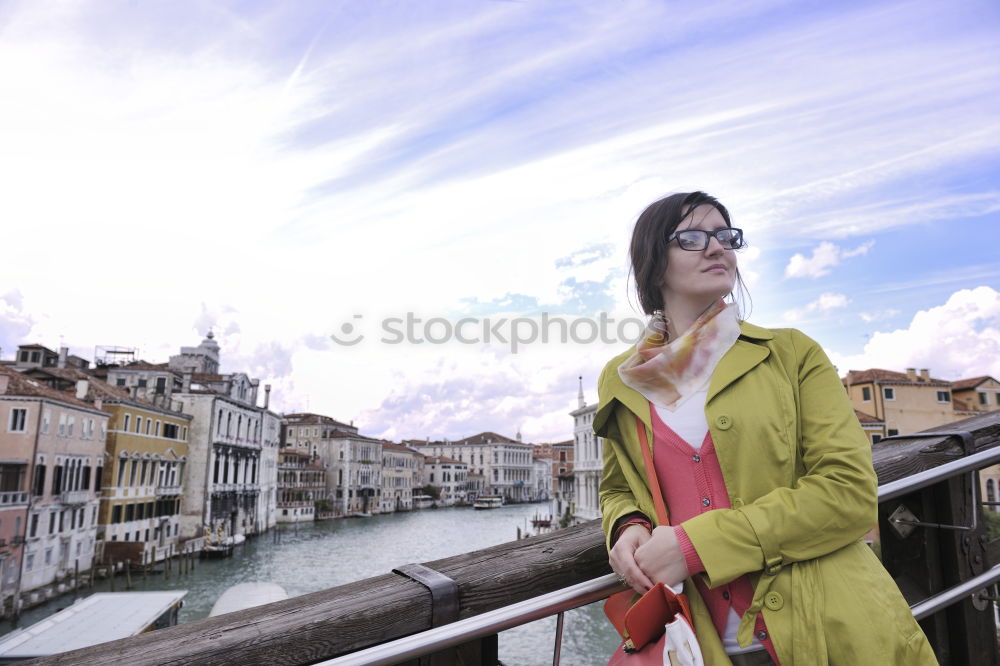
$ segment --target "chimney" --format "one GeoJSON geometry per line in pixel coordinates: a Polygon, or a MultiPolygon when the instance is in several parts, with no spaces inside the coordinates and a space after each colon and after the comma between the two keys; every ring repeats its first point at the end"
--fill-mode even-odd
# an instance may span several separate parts
{"type": "Polygon", "coordinates": [[[94,403],[94,407],[99,410],[102,409],[103,404],[103,400],[100,398],[95,398],[94,403]]]}
{"type": "Polygon", "coordinates": [[[6,394],[9,382],[10,377],[5,374],[0,374],[0,395],[6,394]]]}
{"type": "Polygon", "coordinates": [[[88,392],[89,386],[89,381],[85,379],[79,379],[76,383],[76,398],[79,400],[84,400],[88,392]]]}
{"type": "Polygon", "coordinates": [[[913,382],[917,381],[916,368],[906,368],[906,374],[909,381],[913,382]]]}
{"type": "Polygon", "coordinates": [[[66,367],[67,363],[68,347],[62,346],[59,351],[57,367],[61,369],[66,367]]]}
{"type": "Polygon", "coordinates": [[[263,410],[267,410],[269,406],[269,399],[271,388],[271,384],[265,384],[264,388],[265,394],[264,399],[263,410]]]}
{"type": "Polygon", "coordinates": [[[920,370],[920,377],[921,381],[930,381],[931,379],[929,375],[929,369],[925,368],[921,369],[920,370]]]}
{"type": "Polygon", "coordinates": [[[192,377],[192,373],[189,369],[183,372],[182,387],[181,391],[187,394],[190,390],[190,388],[192,377]]]}

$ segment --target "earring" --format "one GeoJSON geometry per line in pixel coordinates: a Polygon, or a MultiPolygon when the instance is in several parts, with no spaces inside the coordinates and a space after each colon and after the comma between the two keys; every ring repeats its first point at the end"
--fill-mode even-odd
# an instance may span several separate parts
{"type": "Polygon", "coordinates": [[[662,309],[655,309],[652,314],[649,326],[655,333],[662,335],[665,342],[669,340],[669,329],[668,331],[669,320],[662,309]]]}

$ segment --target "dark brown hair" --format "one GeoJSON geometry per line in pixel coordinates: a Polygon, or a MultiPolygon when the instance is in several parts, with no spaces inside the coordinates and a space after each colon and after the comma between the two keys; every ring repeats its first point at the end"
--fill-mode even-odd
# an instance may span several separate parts
{"type": "MultiPolygon", "coordinates": [[[[661,281],[667,267],[667,239],[688,216],[699,206],[710,205],[720,213],[728,227],[732,226],[728,210],[715,198],[701,191],[673,194],[653,202],[640,214],[634,227],[630,248],[630,257],[640,305],[645,314],[652,314],[654,310],[665,309],[661,289],[661,281]]],[[[747,291],[737,268],[736,285],[742,294],[747,291]]]]}

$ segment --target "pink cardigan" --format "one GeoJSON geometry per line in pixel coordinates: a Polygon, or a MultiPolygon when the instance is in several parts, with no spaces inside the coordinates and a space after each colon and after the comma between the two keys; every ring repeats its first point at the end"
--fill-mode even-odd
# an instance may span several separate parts
{"type": "MultiPolygon", "coordinates": [[[[725,483],[710,432],[706,433],[701,449],[697,451],[665,424],[651,403],[654,443],[654,466],[670,515],[670,519],[690,573],[707,606],[720,637],[725,631],[730,606],[741,618],[753,600],[753,587],[747,574],[727,584],[710,590],[698,574],[706,569],[682,526],[683,521],[713,509],[731,508],[725,483]]],[[[758,615],[755,627],[755,634],[777,665],[778,659],[762,615],[758,615]]]]}

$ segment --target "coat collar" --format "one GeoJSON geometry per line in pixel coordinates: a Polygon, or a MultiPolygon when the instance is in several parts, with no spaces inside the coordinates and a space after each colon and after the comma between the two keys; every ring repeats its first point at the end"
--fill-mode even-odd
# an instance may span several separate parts
{"type": "MultiPolygon", "coordinates": [[[[707,401],[711,400],[724,389],[768,357],[770,352],[767,346],[760,343],[773,339],[773,334],[768,330],[741,320],[740,324],[741,336],[719,362],[709,386],[707,401]]],[[[598,436],[606,431],[607,421],[614,410],[615,402],[619,402],[635,414],[651,429],[651,418],[648,400],[643,395],[623,383],[616,369],[636,351],[634,346],[611,359],[600,379],[598,388],[600,397],[593,427],[598,436]]]]}

